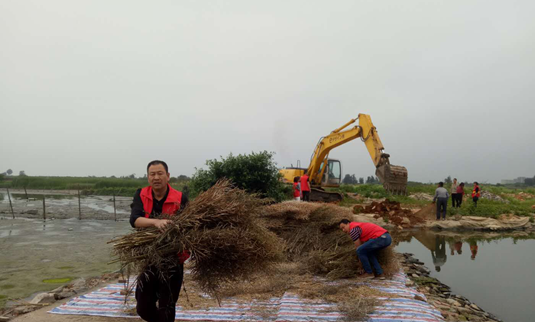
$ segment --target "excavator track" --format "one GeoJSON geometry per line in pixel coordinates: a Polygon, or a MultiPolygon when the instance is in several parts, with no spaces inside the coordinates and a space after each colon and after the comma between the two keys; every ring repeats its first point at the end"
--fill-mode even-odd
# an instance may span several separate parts
{"type": "Polygon", "coordinates": [[[324,190],[317,188],[311,188],[310,199],[310,201],[314,202],[335,203],[339,202],[343,200],[343,196],[341,193],[335,192],[328,192],[324,190]]]}

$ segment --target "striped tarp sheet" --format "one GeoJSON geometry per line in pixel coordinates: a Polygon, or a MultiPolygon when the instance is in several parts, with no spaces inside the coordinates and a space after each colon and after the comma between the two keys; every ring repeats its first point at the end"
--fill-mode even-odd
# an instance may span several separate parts
{"type": "MultiPolygon", "coordinates": [[[[252,301],[246,303],[230,299],[222,301],[220,306],[203,309],[186,309],[177,305],[176,319],[186,321],[238,321],[242,320],[279,322],[286,321],[334,321],[343,319],[343,315],[336,311],[336,305],[328,303],[300,298],[295,294],[287,292],[281,297],[265,301],[252,301]]],[[[395,296],[387,298],[378,298],[382,303],[368,316],[368,322],[391,322],[395,321],[432,322],[440,322],[444,321],[439,311],[428,303],[414,299],[415,294],[425,299],[424,295],[413,288],[404,285],[408,278],[402,273],[398,273],[390,280],[379,281],[375,280],[363,283],[368,286],[372,287],[395,296]]],[[[139,318],[138,316],[132,313],[135,306],[135,300],[131,297],[125,302],[125,297],[119,293],[125,286],[118,283],[109,285],[96,291],[74,298],[68,302],[49,311],[49,313],[60,314],[86,315],[139,318]]]]}

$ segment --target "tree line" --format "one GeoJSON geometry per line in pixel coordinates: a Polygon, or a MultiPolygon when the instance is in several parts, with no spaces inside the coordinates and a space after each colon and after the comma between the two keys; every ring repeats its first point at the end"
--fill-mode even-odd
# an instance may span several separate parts
{"type": "Polygon", "coordinates": [[[357,179],[355,175],[356,174],[349,175],[347,173],[342,181],[342,184],[349,184],[347,185],[356,184],[365,184],[363,183],[370,184],[378,184],[380,183],[379,179],[375,176],[369,176],[365,179],[361,177],[357,179]]]}

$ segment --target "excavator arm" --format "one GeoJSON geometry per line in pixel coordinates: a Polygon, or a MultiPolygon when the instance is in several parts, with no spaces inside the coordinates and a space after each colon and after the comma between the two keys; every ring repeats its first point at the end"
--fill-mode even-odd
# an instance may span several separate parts
{"type": "Polygon", "coordinates": [[[383,184],[384,188],[388,191],[394,194],[406,194],[406,190],[408,173],[405,167],[391,165],[389,159],[389,155],[383,152],[384,148],[375,127],[372,122],[370,116],[365,114],[360,114],[356,119],[352,119],[341,127],[335,130],[328,135],[320,139],[312,155],[310,164],[307,170],[307,172],[313,185],[321,183],[327,163],[329,152],[333,149],[352,140],[359,138],[363,141],[376,168],[376,174],[383,184]],[[351,128],[345,129],[356,121],[359,120],[359,124],[351,128]]]}

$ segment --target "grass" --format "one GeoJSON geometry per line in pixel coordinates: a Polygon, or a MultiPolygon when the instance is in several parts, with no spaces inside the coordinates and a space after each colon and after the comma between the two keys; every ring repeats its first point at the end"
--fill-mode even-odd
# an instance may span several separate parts
{"type": "MultiPolygon", "coordinates": [[[[88,177],[41,177],[25,176],[23,177],[12,177],[7,180],[0,181],[0,188],[29,189],[58,190],[76,190],[80,189],[82,194],[87,195],[112,195],[114,194],[122,196],[132,196],[136,190],[148,185],[147,178],[137,178],[133,179],[129,178],[88,177]]],[[[171,183],[172,186],[181,190],[189,181],[177,181],[173,180],[171,183]]]]}
{"type": "MultiPolygon", "coordinates": [[[[523,188],[492,185],[483,185],[482,189],[499,196],[510,203],[508,203],[480,198],[477,207],[475,207],[470,197],[471,187],[465,187],[465,192],[468,196],[462,204],[461,208],[455,208],[451,207],[451,200],[448,204],[448,215],[477,216],[495,218],[502,214],[512,214],[520,216],[529,216],[535,212],[532,206],[535,205],[535,198],[522,200],[515,199],[513,195],[523,192],[535,195],[535,188],[523,188]]],[[[418,200],[405,196],[390,195],[380,184],[363,184],[361,185],[342,185],[338,188],[329,189],[332,191],[338,191],[344,193],[344,198],[339,206],[351,206],[361,202],[349,196],[349,194],[357,194],[366,198],[378,199],[383,198],[387,198],[393,201],[397,201],[406,206],[414,206],[421,207],[430,203],[425,200],[418,200]]],[[[429,184],[411,183],[410,181],[407,187],[408,194],[421,193],[426,193],[433,196],[437,185],[429,184]]]]}
{"type": "Polygon", "coordinates": [[[68,277],[66,278],[61,278],[49,279],[45,279],[41,282],[46,283],[54,284],[61,283],[66,283],[72,281],[72,278],[68,277]]]}

